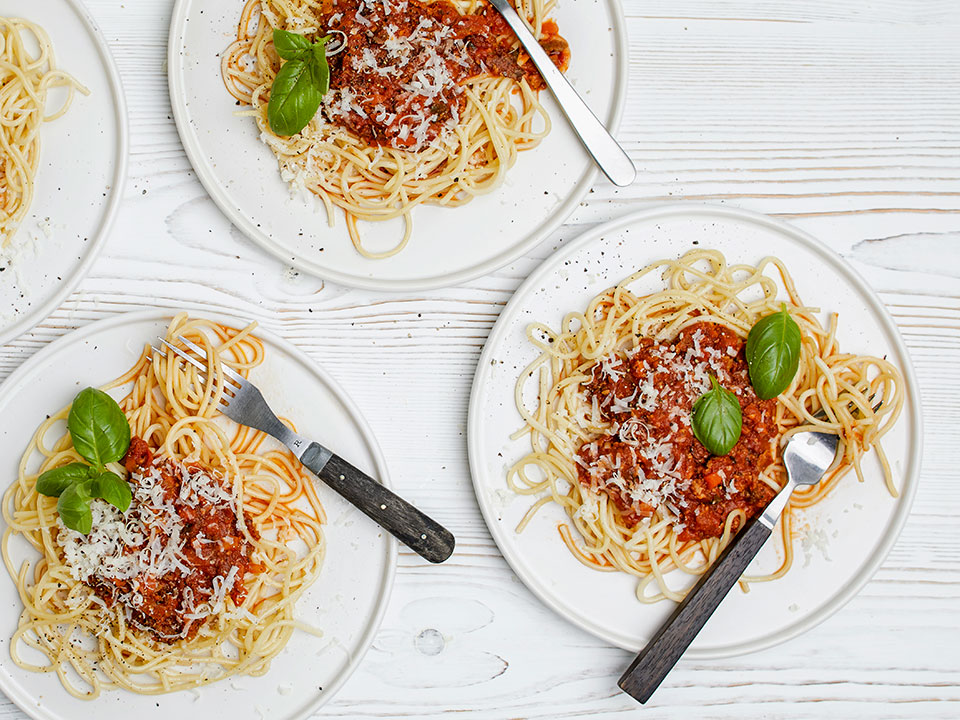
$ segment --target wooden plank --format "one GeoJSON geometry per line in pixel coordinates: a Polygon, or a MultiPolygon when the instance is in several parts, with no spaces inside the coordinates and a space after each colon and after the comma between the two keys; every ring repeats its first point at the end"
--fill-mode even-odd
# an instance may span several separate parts
{"type": "MultiPolygon", "coordinates": [[[[926,432],[924,466],[913,513],[884,566],[851,604],[816,629],[782,646],[740,658],[681,663],[642,715],[646,718],[954,718],[960,716],[960,530],[960,482],[960,152],[960,5],[953,0],[681,0],[671,3],[624,0],[630,38],[630,91],[620,136],[642,173],[633,187],[622,190],[600,180],[567,223],[531,253],[489,276],[452,288],[413,295],[380,294],[346,289],[294,273],[241,237],[212,205],[189,167],[172,122],[165,73],[166,37],[172,3],[164,0],[85,0],[116,54],[131,112],[131,165],[120,216],[104,255],[78,290],[41,326],[0,350],[0,379],[53,339],[101,317],[157,304],[242,313],[296,343],[340,380],[372,424],[402,493],[449,526],[458,537],[458,550],[447,565],[436,569],[403,551],[393,601],[371,652],[323,715],[350,718],[445,717],[452,711],[479,718],[633,717],[641,713],[614,685],[630,657],[559,620],[519,583],[498,553],[475,504],[466,460],[465,433],[470,380],[485,338],[512,291],[551,252],[590,226],[636,208],[679,199],[725,203],[785,218],[836,248],[879,291],[908,343],[920,384],[926,432]]],[[[2,700],[0,718],[24,717],[9,701],[2,700]]]]}

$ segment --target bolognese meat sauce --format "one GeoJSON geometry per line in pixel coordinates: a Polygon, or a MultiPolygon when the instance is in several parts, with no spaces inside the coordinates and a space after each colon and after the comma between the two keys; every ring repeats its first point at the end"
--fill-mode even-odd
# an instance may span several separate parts
{"type": "MultiPolygon", "coordinates": [[[[330,57],[330,90],[324,98],[323,113],[328,120],[349,130],[371,145],[420,150],[437,137],[445,127],[455,127],[467,103],[463,82],[483,74],[526,81],[534,91],[546,88],[543,80],[500,14],[484,2],[475,14],[462,15],[449,0],[422,2],[415,0],[333,0],[326,4],[318,25],[326,31],[346,38],[346,50],[330,57]]],[[[570,59],[569,45],[560,35],[555,22],[547,21],[542,24],[540,44],[559,68],[565,71],[570,59]]]]}
{"type": "MultiPolygon", "coordinates": [[[[177,464],[156,456],[141,438],[133,437],[123,463],[129,472],[133,501],[125,515],[105,503],[96,500],[94,529],[86,536],[64,528],[59,538],[77,578],[86,582],[107,607],[120,603],[132,625],[149,631],[164,643],[193,637],[208,618],[224,610],[228,596],[239,607],[246,595],[245,574],[258,569],[251,559],[253,547],[241,529],[239,519],[242,512],[224,480],[196,464],[177,464]]],[[[244,516],[247,533],[254,539],[258,536],[248,517],[244,516]]]]}
{"type": "Polygon", "coordinates": [[[754,393],[748,375],[743,340],[729,329],[716,323],[700,322],[683,329],[673,342],[659,342],[643,337],[636,348],[606,359],[594,366],[592,378],[587,387],[588,398],[599,417],[612,424],[608,435],[583,444],[578,451],[578,478],[583,485],[606,494],[631,523],[652,515],[658,507],[673,517],[681,540],[698,540],[721,535],[729,513],[741,509],[748,519],[760,513],[776,492],[759,477],[777,458],[778,432],[775,417],[775,400],[760,400],[754,393]],[[693,435],[690,418],[694,401],[710,388],[711,374],[738,397],[743,417],[741,437],[729,454],[714,457],[693,435]]]}

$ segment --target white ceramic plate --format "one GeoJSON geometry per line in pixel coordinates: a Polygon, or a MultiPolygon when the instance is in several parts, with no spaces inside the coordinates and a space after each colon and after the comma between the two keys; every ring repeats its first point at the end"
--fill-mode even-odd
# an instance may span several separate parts
{"type": "MultiPolygon", "coordinates": [[[[8,17],[21,17],[43,26],[51,37],[59,68],[69,72],[91,91],[90,96],[77,95],[68,113],[54,122],[45,123],[41,130],[41,152],[34,197],[27,216],[6,250],[0,253],[0,267],[6,268],[0,276],[0,343],[5,343],[30,329],[56,309],[87,273],[109,233],[124,187],[127,158],[127,116],[120,80],[105,40],[84,7],[76,0],[4,0],[0,13],[8,17]]],[[[57,106],[61,91],[50,92],[50,108],[57,106]]]]}
{"type": "MultiPolygon", "coordinates": [[[[0,583],[0,688],[31,717],[47,720],[71,720],[83,716],[107,720],[228,717],[237,720],[277,720],[307,717],[333,696],[361,660],[378,627],[389,597],[396,565],[396,541],[336,494],[320,483],[320,497],[329,518],[325,530],[328,549],[320,577],[297,602],[296,617],[324,630],[323,639],[297,631],[264,677],[230,678],[195,691],[147,697],[121,690],[104,692],[98,699],[85,703],[65,693],[55,675],[26,672],[11,662],[8,645],[22,608],[15,587],[4,571],[0,583]]],[[[33,356],[0,387],[0,442],[5,450],[2,461],[3,478],[16,478],[18,458],[44,415],[67,404],[82,387],[108,382],[132,365],[143,346],[163,333],[173,312],[152,310],[145,313],[130,313],[86,326],[60,339],[33,356]]],[[[294,346],[261,329],[255,333],[266,343],[267,361],[250,375],[278,414],[293,418],[302,433],[325,444],[386,484],[388,471],[371,431],[349,398],[332,379],[294,346]]],[[[244,320],[216,317],[226,324],[242,328],[244,320]]]]}
{"type": "MultiPolygon", "coordinates": [[[[235,117],[236,106],[221,82],[220,55],[234,38],[243,0],[178,0],[173,15],[168,54],[170,96],[180,137],[198,177],[224,214],[254,242],[300,270],[346,285],[381,290],[409,291],[452,285],[488,273],[523,254],[554,230],[575,208],[597,176],[592,163],[551,98],[543,94],[554,128],[539,148],[521,154],[501,188],[458,209],[420,207],[414,213],[414,234],[407,248],[392,258],[372,260],[359,255],[351,244],[342,214],[338,210],[335,228],[329,228],[321,205],[291,196],[289,186],[280,179],[275,156],[261,141],[254,119],[235,117]]],[[[560,0],[555,16],[573,51],[568,77],[600,119],[615,130],[619,122],[627,78],[627,49],[622,11],[617,0],[560,0]]],[[[362,223],[371,247],[392,247],[403,226],[399,223],[362,223]]]]}
{"type": "MultiPolygon", "coordinates": [[[[591,298],[653,260],[678,256],[695,246],[722,250],[730,262],[755,262],[769,253],[781,257],[792,271],[802,298],[809,304],[840,313],[839,341],[846,351],[888,356],[906,375],[908,400],[902,417],[883,442],[901,492],[899,500],[889,496],[874,457],[865,462],[866,482],[846,481],[824,501],[808,511],[797,525],[794,565],[787,575],[778,581],[752,584],[749,595],[733,589],[686,654],[693,658],[721,657],[752,651],[781,642],[813,626],[837,610],[866,583],[891,548],[908,513],[915,490],[921,454],[920,419],[914,373],[898,331],[878,298],[852,269],[827,247],[791,226],[760,215],[728,208],[683,204],[644,211],[595,228],[554,255],[527,279],[505,308],[490,335],[480,359],[471,396],[468,431],[469,456],[475,490],[488,527],[505,557],[526,586],[563,617],[606,641],[630,650],[639,650],[674,609],[672,602],[644,606],[635,599],[635,580],[625,574],[596,572],[582,565],[566,550],[555,528],[568,517],[554,504],[544,507],[522,534],[514,530],[531,501],[507,490],[506,469],[528,451],[528,440],[510,441],[509,434],[523,424],[512,399],[517,376],[537,354],[525,338],[525,328],[536,319],[557,328],[565,312],[583,309],[591,298]]],[[[779,567],[776,543],[769,542],[747,572],[754,574],[779,567]]]]}

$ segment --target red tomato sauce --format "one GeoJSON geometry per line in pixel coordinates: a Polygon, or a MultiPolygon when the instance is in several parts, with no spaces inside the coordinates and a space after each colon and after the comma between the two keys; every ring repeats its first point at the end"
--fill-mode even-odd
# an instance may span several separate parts
{"type": "MultiPolygon", "coordinates": [[[[323,108],[327,120],[350,130],[371,145],[418,149],[438,137],[443,127],[455,125],[467,102],[461,85],[468,79],[485,74],[527,81],[534,91],[545,88],[543,80],[499,13],[484,2],[476,14],[461,15],[448,0],[427,3],[414,0],[333,0],[318,24],[332,34],[343,33],[348,41],[346,50],[329,58],[331,83],[323,108]]],[[[553,21],[543,22],[541,45],[561,70],[567,69],[571,50],[553,21]]]]}
{"type": "Polygon", "coordinates": [[[775,418],[776,401],[757,398],[750,384],[744,350],[745,342],[732,331],[716,323],[700,322],[686,328],[671,342],[658,342],[644,337],[636,349],[595,366],[587,391],[589,401],[595,402],[601,417],[613,424],[609,434],[581,446],[578,452],[578,475],[581,483],[607,495],[632,523],[665,507],[681,529],[680,540],[696,540],[721,536],[728,513],[739,508],[749,519],[760,513],[776,492],[758,476],[778,458],[778,431],[775,418]],[[742,434],[730,454],[715,457],[696,439],[689,424],[694,401],[710,388],[709,375],[715,375],[723,386],[737,395],[742,411],[742,434]]]}
{"type": "MultiPolygon", "coordinates": [[[[158,470],[163,502],[171,504],[182,523],[178,530],[182,546],[180,560],[189,572],[173,571],[158,576],[142,573],[128,579],[106,579],[96,574],[88,581],[101,599],[111,606],[120,597],[138,593],[142,600],[135,605],[127,604],[127,608],[136,624],[151,631],[160,641],[167,642],[194,637],[206,619],[188,619],[186,610],[190,605],[205,602],[215,595],[215,582],[223,583],[234,567],[235,580],[227,594],[239,606],[247,593],[244,581],[245,572],[258,569],[251,561],[252,546],[238,528],[237,515],[232,508],[221,505],[188,504],[181,499],[181,486],[184,481],[183,471],[168,460],[155,459],[152,451],[142,439],[134,436],[123,462],[130,474],[130,482],[135,488],[143,475],[154,469],[158,470]],[[188,595],[195,603],[186,601],[188,595]]],[[[247,527],[253,538],[258,535],[247,517],[247,527]]],[[[127,548],[128,554],[142,550],[142,546],[127,548]]],[[[193,471],[203,470],[195,465],[187,468],[193,471]]]]}

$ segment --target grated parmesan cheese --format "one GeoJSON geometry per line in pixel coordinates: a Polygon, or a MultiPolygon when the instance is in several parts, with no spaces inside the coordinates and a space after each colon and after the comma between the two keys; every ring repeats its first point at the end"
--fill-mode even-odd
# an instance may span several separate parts
{"type": "MultiPolygon", "coordinates": [[[[689,506],[684,494],[690,487],[691,478],[685,476],[684,464],[674,454],[673,438],[691,426],[691,414],[694,401],[711,387],[710,375],[740,391],[739,385],[730,374],[728,358],[738,356],[736,349],[719,349],[707,341],[704,332],[699,328],[687,336],[689,343],[684,350],[668,343],[639,344],[625,351],[616,351],[600,359],[592,368],[591,383],[600,387],[600,392],[580,393],[576,419],[589,434],[608,421],[613,431],[602,436],[605,448],[601,453],[597,439],[583,444],[576,455],[576,461],[594,489],[607,490],[642,516],[652,508],[659,508],[681,529],[682,508],[689,506]],[[665,424],[644,414],[654,412],[660,407],[669,408],[665,424]],[[656,362],[652,364],[638,355],[649,350],[655,351],[656,362]],[[632,463],[621,463],[625,451],[632,463]]],[[[719,471],[727,495],[737,492],[736,481],[719,471]]]]}
{"type": "MultiPolygon", "coordinates": [[[[132,610],[141,607],[144,601],[140,585],[176,572],[187,577],[192,571],[185,554],[184,522],[173,503],[166,499],[160,469],[155,465],[143,472],[132,474],[132,502],[125,514],[101,499],[91,500],[92,530],[86,535],[67,528],[59,518],[57,539],[73,578],[85,582],[131,581],[132,589],[115,597],[125,609],[128,621],[141,628],[168,639],[172,637],[143,626],[132,619],[132,610]]],[[[238,500],[227,488],[226,481],[197,467],[180,464],[173,466],[180,479],[179,502],[189,507],[200,507],[206,510],[227,508],[240,519],[242,510],[238,500]]],[[[196,598],[190,586],[183,589],[181,610],[188,621],[179,637],[186,637],[192,623],[223,612],[227,594],[235,586],[239,569],[233,565],[226,575],[214,577],[212,592],[207,599],[196,598]]],[[[219,541],[201,535],[194,539],[194,549],[202,559],[206,552],[217,553],[219,541]]],[[[92,593],[91,598],[107,607],[101,599],[92,593]]]]}

